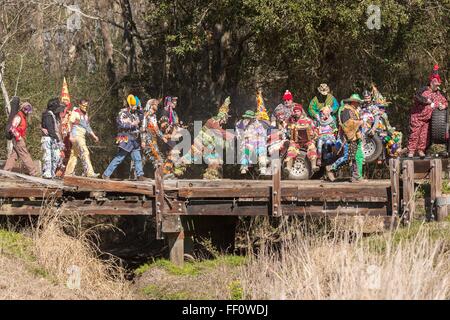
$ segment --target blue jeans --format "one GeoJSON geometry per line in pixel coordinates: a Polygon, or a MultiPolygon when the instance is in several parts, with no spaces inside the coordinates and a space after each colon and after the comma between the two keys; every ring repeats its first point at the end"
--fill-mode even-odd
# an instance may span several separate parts
{"type": "Polygon", "coordinates": [[[108,167],[105,171],[103,175],[109,177],[110,177],[118,166],[124,161],[128,154],[132,157],[131,158],[134,162],[136,177],[140,177],[144,175],[143,168],[142,159],[140,151],[140,149],[136,149],[130,152],[128,152],[120,148],[119,147],[119,152],[111,162],[108,167]]]}
{"type": "Polygon", "coordinates": [[[341,167],[347,163],[348,163],[349,159],[349,147],[348,143],[345,143],[344,146],[344,152],[342,156],[338,159],[335,162],[332,166],[332,170],[335,171],[336,171],[341,167]]]}

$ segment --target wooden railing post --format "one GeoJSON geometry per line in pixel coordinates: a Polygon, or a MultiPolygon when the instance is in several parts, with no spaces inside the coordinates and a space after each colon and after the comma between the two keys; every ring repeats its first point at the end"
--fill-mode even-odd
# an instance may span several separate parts
{"type": "Polygon", "coordinates": [[[414,161],[410,160],[403,161],[402,170],[403,194],[403,221],[408,224],[412,222],[414,218],[415,208],[415,203],[414,180],[414,161]]]}
{"type": "Polygon", "coordinates": [[[184,242],[185,236],[181,221],[181,217],[178,215],[166,215],[166,202],[164,189],[163,170],[162,166],[158,166],[155,172],[155,193],[156,225],[157,239],[167,239],[169,248],[170,261],[177,266],[182,266],[184,262],[184,242]]]}
{"type": "Polygon", "coordinates": [[[165,205],[164,187],[163,176],[163,171],[162,166],[158,166],[155,171],[155,213],[156,229],[156,233],[157,239],[164,239],[162,232],[162,217],[164,213],[165,205]]]}
{"type": "Polygon", "coordinates": [[[441,159],[432,159],[430,165],[430,186],[431,192],[430,197],[431,195],[430,204],[430,216],[431,220],[435,219],[438,221],[442,221],[446,217],[447,213],[447,205],[441,206],[437,206],[437,199],[442,197],[442,163],[441,159]]]}
{"type": "Polygon", "coordinates": [[[281,163],[280,159],[276,159],[273,163],[272,170],[273,168],[272,185],[271,190],[271,194],[272,200],[271,198],[272,208],[272,215],[276,217],[278,217],[282,216],[281,191],[281,163]]]}
{"type": "Polygon", "coordinates": [[[400,190],[400,186],[399,185],[400,181],[399,177],[400,169],[400,160],[398,159],[390,159],[389,163],[390,165],[390,169],[391,191],[391,208],[392,216],[395,217],[399,214],[400,190]]]}

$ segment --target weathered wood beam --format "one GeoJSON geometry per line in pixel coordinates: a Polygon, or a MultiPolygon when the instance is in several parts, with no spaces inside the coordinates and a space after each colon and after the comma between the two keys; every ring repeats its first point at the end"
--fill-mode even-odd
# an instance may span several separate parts
{"type": "Polygon", "coordinates": [[[281,163],[280,159],[274,160],[274,163],[272,164],[273,172],[271,191],[271,212],[274,217],[279,217],[283,215],[283,212],[281,202],[282,197],[281,178],[281,163]]]}
{"type": "Polygon", "coordinates": [[[402,216],[404,222],[408,224],[412,222],[414,218],[415,210],[415,201],[414,170],[414,164],[412,160],[405,160],[402,165],[402,171],[403,193],[403,198],[402,202],[403,204],[402,208],[403,212],[402,216]]]}
{"type": "Polygon", "coordinates": [[[399,159],[390,159],[389,164],[390,171],[391,189],[391,211],[393,216],[397,216],[399,214],[400,196],[400,178],[399,180],[400,172],[400,163],[399,159]]]}
{"type": "MultiPolygon", "coordinates": [[[[377,202],[386,202],[388,199],[388,188],[383,185],[375,187],[344,184],[346,185],[323,186],[319,185],[315,186],[289,187],[281,187],[281,199],[294,198],[299,201],[354,201],[377,202]]],[[[239,188],[241,187],[229,188],[224,187],[214,188],[199,187],[187,188],[180,188],[177,195],[181,198],[189,199],[200,198],[267,198],[271,197],[270,191],[270,187],[262,187],[258,186],[258,182],[255,181],[255,185],[251,187],[239,188]]]]}
{"type": "Polygon", "coordinates": [[[154,196],[153,186],[153,182],[149,181],[149,182],[120,181],[106,180],[96,179],[74,176],[65,176],[64,179],[64,186],[75,187],[79,191],[95,191],[116,192],[145,195],[150,197],[154,196]]]}
{"type": "Polygon", "coordinates": [[[155,172],[155,183],[154,187],[155,201],[155,205],[156,227],[156,234],[157,232],[156,239],[164,239],[163,232],[163,220],[162,218],[165,213],[165,195],[164,191],[163,170],[162,166],[158,166],[155,172]]]}
{"type": "Polygon", "coordinates": [[[2,170],[0,170],[0,176],[15,179],[22,180],[33,183],[38,185],[56,188],[63,188],[63,184],[61,182],[57,181],[44,179],[23,174],[8,171],[2,170]]]}
{"type": "Polygon", "coordinates": [[[0,187],[0,198],[45,198],[54,197],[58,198],[62,196],[63,193],[61,189],[46,189],[35,187],[36,188],[22,187],[14,187],[10,188],[0,187]]]}
{"type": "Polygon", "coordinates": [[[430,162],[430,199],[431,203],[430,210],[429,214],[431,219],[434,219],[438,221],[442,221],[445,217],[447,213],[447,206],[436,206],[437,197],[438,198],[442,196],[442,163],[441,159],[432,159],[430,162]]]}
{"type": "MultiPolygon", "coordinates": [[[[270,213],[267,205],[243,206],[234,205],[230,203],[220,204],[196,204],[188,205],[184,213],[174,212],[167,212],[166,215],[183,216],[269,216],[270,213]]],[[[328,208],[324,208],[324,206],[314,205],[310,206],[290,205],[282,204],[283,215],[315,215],[319,216],[334,215],[375,215],[375,216],[388,214],[386,205],[383,205],[375,207],[344,207],[336,206],[328,208]]]]}

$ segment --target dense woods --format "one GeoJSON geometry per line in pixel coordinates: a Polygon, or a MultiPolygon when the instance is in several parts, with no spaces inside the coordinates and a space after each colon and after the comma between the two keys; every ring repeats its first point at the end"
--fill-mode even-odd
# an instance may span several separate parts
{"type": "MultiPolygon", "coordinates": [[[[286,88],[292,91],[297,102],[307,103],[315,94],[319,83],[328,83],[336,97],[341,99],[366,88],[373,82],[393,103],[389,112],[393,124],[407,134],[407,119],[414,90],[424,84],[434,63],[440,64],[444,93],[449,86],[450,0],[361,0],[312,0],[292,1],[270,0],[185,0],[98,0],[41,0],[37,1],[1,0],[0,5],[0,61],[2,68],[2,105],[5,109],[0,120],[3,129],[6,116],[5,95],[17,95],[33,104],[35,108],[28,146],[34,157],[40,158],[40,133],[38,129],[40,114],[49,99],[60,94],[63,77],[67,79],[73,100],[87,98],[92,101],[91,122],[102,141],[93,159],[103,167],[115,150],[112,139],[115,132],[114,119],[127,94],[131,92],[143,100],[171,95],[179,97],[179,114],[185,123],[206,119],[217,111],[217,105],[229,94],[232,99],[231,114],[236,118],[249,108],[256,108],[255,91],[262,87],[269,108],[273,110],[286,88]],[[368,9],[370,5],[378,5],[381,10],[381,28],[369,28],[367,22],[372,12],[368,9]]],[[[0,150],[0,158],[5,158],[6,147],[0,150]]],[[[6,139],[1,135],[0,140],[6,146],[6,139]]]]}

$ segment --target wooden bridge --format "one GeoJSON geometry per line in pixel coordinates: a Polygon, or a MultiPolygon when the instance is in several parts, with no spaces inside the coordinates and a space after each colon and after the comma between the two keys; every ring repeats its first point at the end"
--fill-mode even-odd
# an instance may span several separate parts
{"type": "Polygon", "coordinates": [[[184,232],[181,220],[183,216],[270,216],[275,217],[290,216],[321,217],[352,216],[365,216],[380,217],[387,228],[401,219],[407,223],[412,220],[415,211],[414,202],[415,180],[420,179],[430,179],[430,219],[443,219],[447,214],[446,198],[442,198],[442,168],[448,164],[447,160],[433,159],[422,160],[394,159],[390,161],[390,180],[370,180],[365,183],[336,182],[332,183],[317,180],[305,181],[282,181],[280,169],[276,170],[272,180],[173,180],[163,181],[161,169],[156,170],[156,178],[145,182],[104,180],[70,176],[61,181],[52,181],[0,170],[0,215],[41,215],[48,206],[58,209],[61,215],[146,215],[155,217],[157,234],[158,239],[168,239],[171,258],[175,263],[182,264],[184,249],[184,232]]]}

